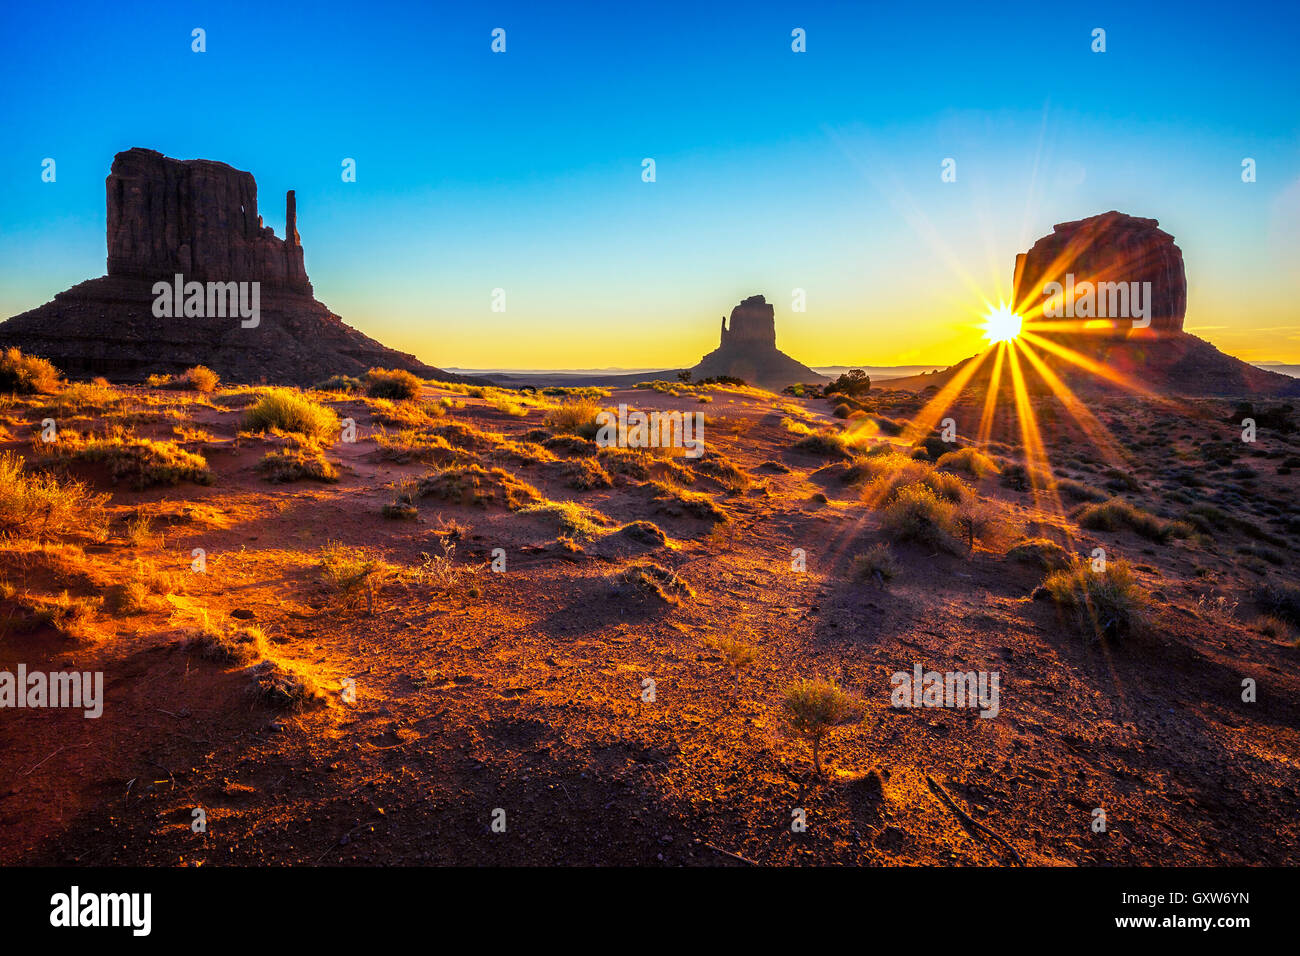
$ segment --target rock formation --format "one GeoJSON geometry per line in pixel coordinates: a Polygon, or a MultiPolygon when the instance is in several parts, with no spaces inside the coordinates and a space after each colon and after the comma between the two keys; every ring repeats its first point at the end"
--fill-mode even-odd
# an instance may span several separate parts
{"type": "Polygon", "coordinates": [[[107,181],[107,276],[85,281],[57,295],[51,302],[0,323],[0,347],[13,346],[48,359],[68,375],[100,375],[119,380],[139,380],[152,373],[175,373],[197,364],[209,366],[228,381],[310,384],[336,374],[358,374],[373,366],[405,368],[423,376],[455,379],[407,354],[391,350],[349,326],[313,297],[298,231],[295,193],[286,195],[286,237],[280,240],[258,212],[256,182],[251,174],[211,160],[174,160],[152,150],[135,148],[116,155],[107,181]],[[223,310],[218,314],[155,316],[155,283],[173,283],[179,274],[185,283],[258,283],[259,315],[253,326],[223,310]]]}
{"type": "Polygon", "coordinates": [[[798,362],[776,348],[774,308],[762,295],[754,295],[744,300],[732,310],[729,328],[727,318],[723,316],[719,347],[705,356],[691,371],[695,380],[723,375],[744,379],[748,383],[775,390],[779,390],[789,384],[826,382],[826,378],[798,362]]]}
{"type": "Polygon", "coordinates": [[[1027,253],[1016,255],[1013,300],[1018,311],[1034,321],[1038,316],[1034,310],[1045,302],[1044,285],[1052,281],[1074,285],[1086,281],[1092,283],[1150,282],[1150,328],[1158,332],[1181,331],[1186,310],[1186,279],[1182,255],[1172,236],[1158,228],[1158,220],[1128,216],[1113,210],[1087,219],[1054,225],[1053,233],[1038,240],[1027,253]]]}
{"type": "MultiPolygon", "coordinates": [[[[1037,241],[1028,252],[1016,256],[1014,287],[1016,310],[1030,319],[1026,329],[1075,355],[1076,362],[1056,351],[1036,346],[1032,336],[1021,343],[1073,393],[1132,394],[1133,386],[1159,394],[1183,396],[1287,396],[1300,394],[1300,380],[1252,366],[1215,348],[1212,344],[1181,330],[1186,310],[1186,278],[1181,252],[1156,220],[1133,217],[1112,211],[1083,220],[1055,225],[1053,233],[1037,241]],[[1137,330],[1120,321],[1117,328],[1088,329],[1083,323],[1033,329],[1033,322],[1055,320],[1037,315],[1044,284],[1053,281],[1065,284],[1068,273],[1078,282],[1151,282],[1150,327],[1137,330]],[[1097,374],[1088,363],[1103,366],[1111,375],[1097,374]]],[[[980,355],[974,356],[941,372],[892,380],[888,387],[919,391],[942,388],[980,355]]],[[[985,362],[962,390],[982,401],[995,363],[985,362]]],[[[1024,383],[1031,394],[1045,396],[1055,394],[1051,383],[1025,362],[1024,383]]],[[[1000,387],[1007,389],[1011,380],[1003,375],[1000,387]]]]}

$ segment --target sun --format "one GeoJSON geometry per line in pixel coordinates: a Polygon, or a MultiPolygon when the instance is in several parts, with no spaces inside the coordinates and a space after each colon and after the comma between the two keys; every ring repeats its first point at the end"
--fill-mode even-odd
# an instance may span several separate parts
{"type": "Polygon", "coordinates": [[[1013,311],[1010,306],[1000,302],[998,306],[992,309],[985,317],[984,336],[989,342],[994,344],[1013,340],[1020,335],[1022,328],[1022,317],[1013,311]]]}

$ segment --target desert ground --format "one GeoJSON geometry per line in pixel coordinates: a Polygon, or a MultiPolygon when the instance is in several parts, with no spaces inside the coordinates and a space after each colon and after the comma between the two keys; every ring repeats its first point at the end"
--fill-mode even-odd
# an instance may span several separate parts
{"type": "Polygon", "coordinates": [[[1258,441],[1242,442],[1235,401],[1098,395],[1088,407],[1109,438],[1100,449],[1049,394],[1002,402],[985,429],[986,395],[958,396],[950,409],[958,435],[943,443],[927,392],[877,387],[846,401],[678,381],[636,388],[519,391],[422,381],[406,395],[382,376],[302,390],[160,380],[151,385],[67,384],[0,400],[0,617],[0,670],[104,672],[103,716],[50,707],[0,713],[0,864],[226,864],[1029,865],[1300,864],[1300,651],[1296,647],[1299,435],[1285,410],[1257,408],[1258,441]],[[591,416],[618,407],[705,414],[705,455],[596,447],[591,416]],[[970,708],[892,707],[890,674],[925,669],[1000,674],[1000,713],[987,720],[970,708]],[[821,743],[822,773],[788,718],[786,695],[799,680],[833,681],[854,704],[821,743]],[[1093,549],[1104,548],[1110,571],[1088,578],[1093,549]],[[1031,410],[1042,449],[1021,424],[1031,410]]]}

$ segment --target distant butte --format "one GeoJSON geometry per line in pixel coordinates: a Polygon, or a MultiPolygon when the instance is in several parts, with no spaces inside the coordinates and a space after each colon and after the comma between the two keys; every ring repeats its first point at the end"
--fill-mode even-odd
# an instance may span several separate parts
{"type": "Polygon", "coordinates": [[[175,373],[198,364],[207,365],[229,382],[312,384],[336,374],[359,374],[374,366],[403,368],[426,377],[456,379],[408,354],[392,350],[349,326],[314,297],[297,228],[295,193],[286,195],[286,238],[277,238],[259,214],[254,176],[214,160],[175,160],[153,150],[135,148],[116,154],[107,182],[107,276],[82,282],[56,295],[51,302],[0,323],[0,347],[13,346],[48,359],[68,375],[100,375],[120,381],[140,380],[152,373],[175,373]],[[238,317],[200,316],[155,318],[153,284],[172,281],[178,273],[188,282],[258,282],[260,290],[260,315],[257,327],[244,327],[238,317]]]}
{"type": "MultiPolygon", "coordinates": [[[[1123,392],[1125,387],[1056,353],[1034,345],[1033,336],[1044,338],[1140,387],[1161,394],[1187,396],[1280,396],[1300,394],[1300,380],[1245,363],[1182,329],[1188,300],[1183,256],[1172,235],[1158,228],[1158,220],[1131,216],[1113,210],[1087,219],[1055,225],[1051,234],[1036,241],[1027,252],[1016,255],[1013,284],[1016,310],[1028,316],[1024,344],[1075,393],[1123,392]],[[1132,321],[1107,319],[1112,327],[1089,329],[1052,326],[1054,319],[1042,317],[1033,309],[1043,302],[1043,285],[1049,281],[1063,282],[1069,273],[1078,282],[1151,282],[1150,327],[1134,328],[1132,321]],[[1042,321],[1045,328],[1035,330],[1034,323],[1042,321]]],[[[888,387],[919,390],[942,387],[976,356],[940,372],[892,380],[888,387]]],[[[1024,374],[1030,392],[1045,393],[1051,390],[1031,366],[1024,374]]],[[[976,392],[989,385],[989,362],[965,387],[976,392]]]]}
{"type": "Polygon", "coordinates": [[[826,382],[826,378],[777,349],[774,308],[761,294],[748,297],[732,310],[729,328],[726,316],[722,321],[719,347],[706,355],[691,371],[694,378],[699,379],[724,375],[742,379],[749,383],[778,391],[789,384],[826,382]]]}
{"type": "Polygon", "coordinates": [[[1049,280],[1064,284],[1068,274],[1077,282],[1108,283],[1151,282],[1150,328],[1159,331],[1181,331],[1186,310],[1187,288],[1183,257],[1171,234],[1159,229],[1157,219],[1133,217],[1113,210],[1081,220],[1054,225],[1052,234],[1037,240],[1028,252],[1016,255],[1013,301],[1021,315],[1044,302],[1043,287],[1049,280]]]}

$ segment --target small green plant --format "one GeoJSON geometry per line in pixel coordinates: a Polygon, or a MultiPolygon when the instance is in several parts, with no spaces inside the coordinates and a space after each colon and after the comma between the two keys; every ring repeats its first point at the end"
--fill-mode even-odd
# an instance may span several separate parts
{"type": "Polygon", "coordinates": [[[786,689],[784,700],[784,713],[789,726],[811,743],[814,774],[821,776],[821,745],[826,734],[834,728],[855,722],[861,718],[861,710],[857,702],[834,682],[821,680],[803,680],[786,689]]]}
{"type": "Polygon", "coordinates": [[[246,410],[243,417],[243,426],[246,430],[262,433],[275,429],[300,434],[309,439],[322,443],[331,442],[340,430],[339,418],[333,410],[307,398],[295,390],[286,388],[276,388],[268,391],[246,410]]]}
{"type": "Polygon", "coordinates": [[[899,573],[900,565],[890,545],[886,542],[878,542],[865,552],[855,556],[853,560],[853,572],[855,577],[862,580],[873,581],[882,587],[899,573]]]}
{"type": "Polygon", "coordinates": [[[47,538],[78,534],[97,539],[102,538],[107,528],[107,514],[105,508],[110,495],[91,493],[85,484],[75,481],[61,482],[53,476],[38,472],[29,474],[24,471],[24,459],[13,451],[0,452],[0,539],[47,538]]]}
{"type": "Polygon", "coordinates": [[[1007,551],[1006,558],[1020,562],[1035,565],[1046,571],[1060,570],[1069,566],[1071,562],[1069,553],[1060,545],[1046,538],[1037,537],[1020,541],[1007,551]]]}
{"type": "Polygon", "coordinates": [[[594,439],[600,430],[595,418],[602,410],[598,402],[590,398],[578,397],[551,407],[547,412],[544,421],[546,426],[558,432],[574,434],[587,439],[594,439]]]}
{"type": "Polygon", "coordinates": [[[338,472],[334,465],[327,460],[319,447],[312,445],[305,445],[298,447],[269,452],[258,465],[258,469],[268,481],[275,483],[287,483],[305,479],[334,483],[338,481],[338,472]]]}
{"type": "Polygon", "coordinates": [[[731,673],[733,680],[733,695],[738,690],[742,672],[757,660],[758,654],[758,649],[755,645],[730,637],[721,637],[711,643],[722,657],[724,664],[731,673]]]}
{"type": "Polygon", "coordinates": [[[1080,626],[1100,637],[1123,637],[1138,632],[1144,620],[1147,601],[1146,594],[1138,584],[1127,561],[1118,559],[1107,562],[1104,571],[1093,571],[1089,562],[1077,561],[1071,567],[1053,572],[1044,581],[1042,586],[1056,604],[1073,609],[1080,626]]]}
{"type": "Polygon", "coordinates": [[[899,488],[893,501],[885,507],[882,525],[885,531],[899,540],[914,542],[955,553],[959,547],[953,535],[956,526],[955,505],[941,498],[925,484],[913,483],[899,488]]]}
{"type": "Polygon", "coordinates": [[[204,394],[209,394],[215,391],[219,383],[219,376],[210,369],[200,364],[189,369],[181,375],[177,381],[177,387],[189,389],[204,394]]]}
{"type": "Polygon", "coordinates": [[[1000,473],[1001,469],[991,458],[970,447],[945,453],[939,456],[936,462],[937,468],[953,471],[962,471],[978,479],[987,475],[1000,473]]]}
{"type": "Polygon", "coordinates": [[[0,352],[0,390],[17,394],[51,394],[59,390],[60,384],[60,373],[48,360],[39,357],[24,355],[18,348],[12,347],[0,352]]]}
{"type": "Polygon", "coordinates": [[[424,382],[411,372],[399,369],[372,368],[366,374],[366,394],[370,397],[396,401],[413,399],[419,396],[424,382]]]}

